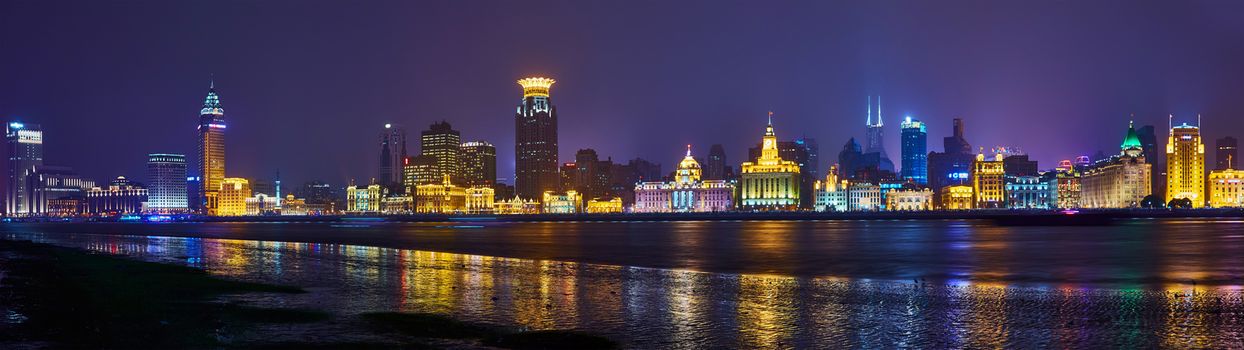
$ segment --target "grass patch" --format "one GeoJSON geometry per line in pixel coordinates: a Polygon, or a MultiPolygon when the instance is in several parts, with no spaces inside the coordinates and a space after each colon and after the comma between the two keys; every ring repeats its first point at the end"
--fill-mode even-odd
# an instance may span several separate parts
{"type": "Polygon", "coordinates": [[[486,327],[456,320],[442,315],[423,313],[374,312],[361,315],[373,328],[382,331],[395,332],[415,337],[453,339],[468,339],[494,336],[499,333],[486,327]]]}
{"type": "Polygon", "coordinates": [[[616,349],[618,344],[607,338],[577,331],[561,330],[544,330],[540,331],[532,331],[503,335],[484,340],[484,345],[521,350],[534,350],[538,349],[553,350],[583,350],[606,349],[616,349]]]}
{"type": "Polygon", "coordinates": [[[309,314],[294,312],[277,312],[272,316],[260,316],[261,312],[210,302],[209,298],[224,294],[258,292],[300,293],[300,288],[225,280],[213,277],[204,271],[189,267],[137,261],[103,254],[93,254],[80,250],[28,242],[0,241],[0,250],[12,257],[5,266],[9,274],[5,291],[14,296],[13,303],[28,319],[10,339],[50,341],[63,347],[108,348],[172,348],[216,346],[218,331],[228,325],[227,321],[251,318],[307,319],[309,314]]]}

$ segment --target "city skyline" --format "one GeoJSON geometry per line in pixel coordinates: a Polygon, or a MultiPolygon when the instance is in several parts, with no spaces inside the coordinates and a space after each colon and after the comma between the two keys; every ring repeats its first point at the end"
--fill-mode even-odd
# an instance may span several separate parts
{"type": "MultiPolygon", "coordinates": [[[[621,33],[622,23],[587,26],[594,33],[646,49],[651,53],[618,54],[621,47],[586,45],[587,56],[559,55],[584,39],[558,31],[532,49],[519,49],[504,41],[507,29],[534,27],[548,29],[620,9],[601,4],[583,5],[584,14],[572,20],[515,8],[549,22],[514,20],[500,15],[476,15],[462,34],[449,34],[414,24],[411,28],[382,15],[374,28],[353,29],[313,44],[294,41],[295,52],[317,52],[380,32],[409,35],[414,42],[459,53],[466,48],[445,39],[456,36],[493,44],[469,47],[487,52],[512,52],[510,57],[450,62],[416,55],[423,51],[412,47],[382,48],[413,60],[382,59],[377,65],[334,70],[320,58],[284,55],[247,62],[228,58],[278,39],[246,38],[234,28],[210,28],[200,19],[174,25],[167,37],[135,34],[122,21],[185,16],[198,5],[154,6],[147,13],[126,13],[116,6],[90,5],[70,10],[48,25],[66,24],[68,29],[54,33],[8,30],[0,34],[28,54],[0,58],[0,117],[44,126],[51,163],[72,167],[84,176],[102,182],[120,176],[143,179],[146,153],[196,154],[188,129],[213,74],[230,126],[228,176],[267,179],[279,169],[288,185],[318,179],[340,186],[351,178],[363,183],[378,166],[372,141],[377,129],[385,123],[405,125],[412,130],[446,119],[470,139],[497,144],[498,174],[512,184],[514,170],[513,130],[508,127],[517,94],[514,79],[542,75],[558,80],[554,93],[559,110],[559,162],[573,161],[576,150],[592,147],[600,156],[621,161],[638,157],[665,165],[668,171],[674,160],[667,155],[693,143],[699,150],[721,143],[732,167],[744,160],[765,111],[774,110],[784,141],[808,136],[822,143],[822,154],[831,154],[842,141],[866,139],[858,100],[882,94],[886,115],[886,147],[892,160],[900,148],[898,120],[910,115],[928,125],[929,138],[950,136],[950,118],[961,117],[969,126],[966,137],[974,146],[1020,146],[1048,169],[1057,161],[1100,151],[1111,154],[1113,137],[1103,137],[1129,119],[1138,125],[1160,126],[1173,113],[1177,121],[1191,121],[1200,113],[1208,124],[1204,137],[1209,140],[1238,135],[1243,123],[1231,111],[1244,109],[1235,97],[1241,69],[1227,63],[1244,58],[1239,46],[1240,25],[1192,5],[1151,5],[1117,10],[1104,5],[1047,6],[992,5],[962,14],[933,11],[928,18],[913,18],[913,9],[887,12],[884,4],[839,8],[848,14],[875,11],[905,26],[930,25],[957,18],[964,24],[932,28],[936,44],[911,42],[915,33],[876,31],[857,20],[827,25],[796,14],[790,24],[768,27],[728,28],[730,21],[756,15],[759,19],[793,15],[781,8],[745,15],[738,7],[722,10],[701,24],[722,33],[705,33],[674,18],[678,12],[652,15],[657,28],[621,33]],[[57,21],[84,17],[90,9],[115,15],[95,24],[102,34],[115,34],[123,46],[156,39],[167,48],[135,48],[136,51],[179,63],[142,68],[118,63],[133,52],[100,52],[100,55],[51,55],[50,62],[32,62],[50,51],[79,49],[67,34],[83,34],[89,28],[57,21]],[[1068,16],[1081,31],[1087,19],[1113,10],[1122,28],[1101,28],[1093,38],[1070,35],[1072,29],[1029,30],[1033,24],[1012,20],[1025,11],[1068,16]],[[703,41],[704,52],[673,45],[681,39],[638,40],[658,29],[703,41]],[[973,64],[949,62],[955,49],[988,57],[973,64]],[[971,34],[974,29],[995,28],[1019,38],[971,34]],[[849,59],[814,64],[815,59],[852,52],[849,59]],[[738,45],[710,39],[744,32],[738,45]],[[1018,38],[1035,42],[1031,47],[1003,50],[1018,38]],[[1142,43],[1127,39],[1139,33],[1164,33],[1142,43]],[[1103,79],[1072,79],[1090,67],[1103,79]],[[900,59],[905,53],[920,53],[924,60],[900,59]],[[216,35],[180,42],[193,33],[216,35]],[[770,36],[793,35],[792,38],[766,43],[770,36]],[[350,141],[317,142],[354,134],[350,141]],[[1146,19],[1158,12],[1164,15],[1160,24],[1146,19]],[[676,58],[665,62],[646,55],[660,55],[676,58]],[[738,58],[725,54],[736,50],[748,51],[738,58]],[[711,132],[693,128],[716,123],[711,132]],[[835,34],[820,41],[812,33],[835,34]],[[1050,62],[1018,56],[1024,52],[1050,62]],[[78,143],[109,145],[83,148],[78,143]],[[670,127],[651,126],[668,120],[670,127]]],[[[279,8],[279,3],[250,8],[220,4],[219,16],[250,23],[266,8],[279,8]]],[[[2,15],[10,27],[52,12],[39,4],[4,4],[29,16],[2,15]]],[[[465,16],[457,7],[431,7],[428,13],[465,16]]],[[[304,20],[278,20],[264,26],[307,25],[304,20]]],[[[308,15],[325,16],[328,8],[308,6],[308,15]]],[[[356,47],[367,51],[380,43],[363,39],[356,47]]],[[[834,162],[822,157],[819,168],[826,169],[834,162]]],[[[943,151],[935,142],[928,151],[943,151]]]]}

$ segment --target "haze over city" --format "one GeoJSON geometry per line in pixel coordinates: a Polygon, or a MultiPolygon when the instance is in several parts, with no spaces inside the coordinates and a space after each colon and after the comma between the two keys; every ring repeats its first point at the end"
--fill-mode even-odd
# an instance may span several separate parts
{"type": "Polygon", "coordinates": [[[780,139],[817,138],[824,169],[848,138],[864,138],[865,96],[881,96],[891,158],[899,151],[898,121],[907,114],[927,122],[931,151],[938,151],[954,117],[963,117],[972,146],[1017,145],[1046,167],[1078,155],[1116,151],[1128,119],[1165,129],[1167,115],[1192,123],[1202,114],[1207,141],[1244,130],[1244,98],[1244,23],[1238,20],[1244,4],[1221,2],[1002,3],[981,1],[924,3],[654,2],[390,2],[264,1],[170,2],[6,1],[0,9],[0,117],[43,125],[47,164],[67,165],[95,179],[143,175],[145,154],[157,152],[192,154],[198,112],[212,76],[229,119],[229,174],[251,178],[270,177],[278,168],[288,184],[317,178],[337,184],[374,177],[376,134],[384,123],[402,124],[413,133],[443,119],[462,132],[463,140],[486,140],[498,146],[498,177],[514,181],[513,111],[522,94],[516,78],[544,75],[558,80],[550,93],[560,115],[560,159],[570,161],[578,149],[590,148],[619,162],[639,156],[672,169],[689,143],[698,157],[712,144],[723,143],[732,164],[746,160],[746,149],[758,141],[770,110],[780,139]]]}

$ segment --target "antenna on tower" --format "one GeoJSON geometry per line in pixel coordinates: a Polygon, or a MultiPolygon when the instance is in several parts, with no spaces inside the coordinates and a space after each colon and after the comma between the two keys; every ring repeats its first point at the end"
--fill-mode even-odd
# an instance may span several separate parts
{"type": "Polygon", "coordinates": [[[1173,114],[1169,114],[1168,117],[1168,130],[1173,130],[1173,114]]]}
{"type": "Polygon", "coordinates": [[[878,122],[877,126],[879,126],[879,127],[883,125],[881,109],[881,98],[879,94],[878,99],[878,107],[877,112],[878,118],[878,122]]]}
{"type": "Polygon", "coordinates": [[[209,73],[209,89],[214,89],[214,73],[209,73]]]}
{"type": "Polygon", "coordinates": [[[1198,113],[1197,118],[1197,124],[1198,130],[1201,126],[1201,114],[1198,113]]]}
{"type": "Polygon", "coordinates": [[[866,106],[867,113],[866,126],[871,126],[871,96],[867,96],[866,98],[867,104],[867,108],[866,106]]]}

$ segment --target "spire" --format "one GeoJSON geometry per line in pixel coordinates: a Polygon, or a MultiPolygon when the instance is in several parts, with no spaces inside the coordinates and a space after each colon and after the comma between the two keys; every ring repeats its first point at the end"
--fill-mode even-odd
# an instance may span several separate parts
{"type": "Polygon", "coordinates": [[[772,117],[773,113],[774,112],[770,111],[768,113],[768,120],[767,125],[772,126],[772,117]]]}
{"type": "Polygon", "coordinates": [[[200,113],[202,115],[206,115],[210,114],[215,115],[223,115],[224,113],[217,93],[214,89],[214,78],[209,81],[209,90],[200,113]]]}
{"type": "Polygon", "coordinates": [[[881,127],[879,126],[883,126],[882,116],[881,109],[881,98],[882,97],[878,96],[878,101],[877,116],[878,118],[876,126],[881,127]]]}
{"type": "Polygon", "coordinates": [[[686,156],[689,157],[691,156],[691,145],[689,144],[687,145],[686,156]]]}
{"type": "Polygon", "coordinates": [[[213,89],[214,91],[214,73],[209,73],[209,89],[213,89]]]}
{"type": "Polygon", "coordinates": [[[871,105],[871,96],[867,96],[866,100],[867,102],[867,108],[866,106],[867,113],[866,126],[871,126],[871,114],[872,110],[871,105]]]}
{"type": "Polygon", "coordinates": [[[1197,118],[1197,128],[1200,129],[1201,125],[1201,114],[1198,113],[1197,118]]]}

